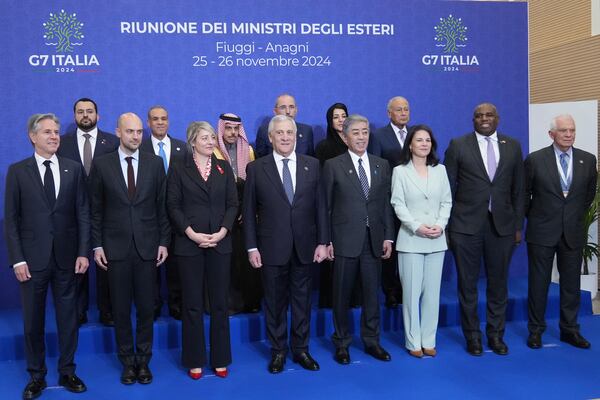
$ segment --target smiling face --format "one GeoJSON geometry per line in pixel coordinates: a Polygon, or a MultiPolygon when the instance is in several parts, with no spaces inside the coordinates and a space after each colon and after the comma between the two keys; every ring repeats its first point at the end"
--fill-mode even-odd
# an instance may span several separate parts
{"type": "Polygon", "coordinates": [[[491,104],[485,103],[478,106],[475,110],[473,118],[473,122],[475,131],[485,136],[489,136],[493,134],[496,130],[499,122],[499,117],[497,113],[496,108],[491,104]]]}
{"type": "Polygon", "coordinates": [[[274,150],[283,157],[287,157],[294,151],[296,138],[296,133],[292,121],[286,120],[281,121],[274,121],[272,130],[269,133],[269,138],[274,150]]]}
{"type": "Polygon", "coordinates": [[[168,114],[166,110],[162,108],[153,108],[149,113],[147,122],[153,136],[159,140],[164,139],[167,134],[169,126],[169,121],[168,114]]]}
{"type": "Polygon", "coordinates": [[[34,149],[36,153],[44,158],[48,159],[56,153],[60,144],[59,125],[51,119],[43,119],[38,124],[36,131],[29,132],[29,137],[34,146],[34,149]]]}
{"type": "Polygon", "coordinates": [[[343,137],[348,149],[359,156],[362,156],[366,151],[368,145],[369,137],[369,126],[367,122],[362,121],[358,121],[353,123],[348,128],[343,137]]]}
{"type": "Polygon", "coordinates": [[[432,145],[431,137],[428,131],[422,130],[417,130],[413,136],[410,145],[410,150],[413,157],[423,158],[427,158],[431,151],[432,145]]]}

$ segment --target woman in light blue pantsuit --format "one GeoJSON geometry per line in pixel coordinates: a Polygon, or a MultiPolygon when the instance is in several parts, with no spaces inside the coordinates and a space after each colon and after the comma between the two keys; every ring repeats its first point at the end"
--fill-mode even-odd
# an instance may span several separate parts
{"type": "Polygon", "coordinates": [[[435,344],[439,310],[439,298],[444,255],[447,248],[444,232],[450,213],[452,204],[451,191],[445,167],[439,163],[436,153],[436,142],[430,128],[425,125],[416,125],[411,128],[402,151],[400,164],[393,169],[391,203],[401,224],[396,243],[399,260],[399,272],[403,290],[403,318],[405,334],[405,345],[410,354],[416,357],[432,356],[436,354],[435,344]]]}

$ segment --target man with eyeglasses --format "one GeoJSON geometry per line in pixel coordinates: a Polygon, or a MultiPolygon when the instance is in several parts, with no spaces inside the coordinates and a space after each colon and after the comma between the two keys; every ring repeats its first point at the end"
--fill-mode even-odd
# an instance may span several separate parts
{"type": "MultiPolygon", "coordinates": [[[[295,121],[297,127],[296,146],[295,151],[296,153],[314,156],[313,130],[311,126],[295,121]]],[[[285,115],[295,120],[298,110],[295,98],[288,94],[283,94],[277,97],[273,111],[275,115],[285,115]]],[[[268,124],[263,124],[259,129],[256,136],[255,149],[258,157],[262,157],[272,153],[272,146],[268,136],[268,124]]]]}

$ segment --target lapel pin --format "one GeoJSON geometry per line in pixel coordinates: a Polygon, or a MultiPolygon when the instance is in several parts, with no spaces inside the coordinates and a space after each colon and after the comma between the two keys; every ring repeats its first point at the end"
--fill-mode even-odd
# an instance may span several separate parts
{"type": "Polygon", "coordinates": [[[220,174],[224,174],[224,171],[221,166],[217,164],[217,166],[216,167],[220,174]]]}
{"type": "Polygon", "coordinates": [[[301,134],[299,134],[299,137],[302,138],[304,136],[301,134]]]}
{"type": "Polygon", "coordinates": [[[507,142],[505,140],[501,140],[500,142],[501,144],[505,144],[507,142]]]}
{"type": "Polygon", "coordinates": [[[177,146],[176,151],[180,151],[180,147],[178,147],[177,146]]]}
{"type": "Polygon", "coordinates": [[[102,138],[101,143],[102,144],[104,145],[106,143],[104,138],[103,140],[102,138]]]}
{"type": "Polygon", "coordinates": [[[350,173],[348,174],[352,174],[353,172],[353,170],[351,169],[347,171],[350,173]]]}
{"type": "Polygon", "coordinates": [[[310,169],[306,166],[304,166],[304,170],[307,171],[310,169]]]}
{"type": "Polygon", "coordinates": [[[68,169],[65,169],[64,172],[67,173],[68,173],[68,169]]]}
{"type": "Polygon", "coordinates": [[[579,163],[582,164],[584,163],[583,160],[579,160],[579,163]]]}

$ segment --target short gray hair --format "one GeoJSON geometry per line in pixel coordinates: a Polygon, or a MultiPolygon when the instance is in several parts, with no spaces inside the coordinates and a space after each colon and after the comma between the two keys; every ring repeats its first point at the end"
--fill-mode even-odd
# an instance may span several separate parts
{"type": "Polygon", "coordinates": [[[343,124],[343,135],[346,136],[349,131],[351,126],[356,123],[363,122],[367,123],[367,127],[369,126],[369,122],[367,118],[361,115],[357,114],[350,114],[345,120],[343,124]]]}
{"type": "Polygon", "coordinates": [[[386,110],[389,111],[391,110],[392,104],[394,101],[399,100],[404,100],[408,105],[408,101],[405,97],[401,96],[397,96],[393,97],[388,101],[386,110]]]}
{"type": "Polygon", "coordinates": [[[275,123],[286,121],[292,122],[294,133],[297,133],[297,127],[296,123],[293,118],[289,117],[286,115],[277,115],[273,117],[272,117],[268,125],[268,132],[269,134],[273,131],[275,123]]]}
{"type": "Polygon", "coordinates": [[[210,123],[205,121],[194,121],[189,124],[186,130],[186,134],[188,149],[193,152],[192,144],[195,140],[201,130],[207,131],[216,137],[216,133],[214,129],[210,123]]]}
{"type": "Polygon", "coordinates": [[[551,131],[555,131],[557,127],[557,120],[560,119],[564,118],[568,118],[574,121],[574,119],[572,115],[570,114],[561,114],[552,118],[551,123],[550,121],[550,126],[549,130],[551,131]]]}
{"type": "Polygon", "coordinates": [[[28,119],[27,125],[28,133],[34,133],[39,130],[39,126],[41,121],[49,119],[53,121],[60,127],[60,122],[58,118],[55,114],[51,113],[40,113],[34,114],[28,119]]]}

